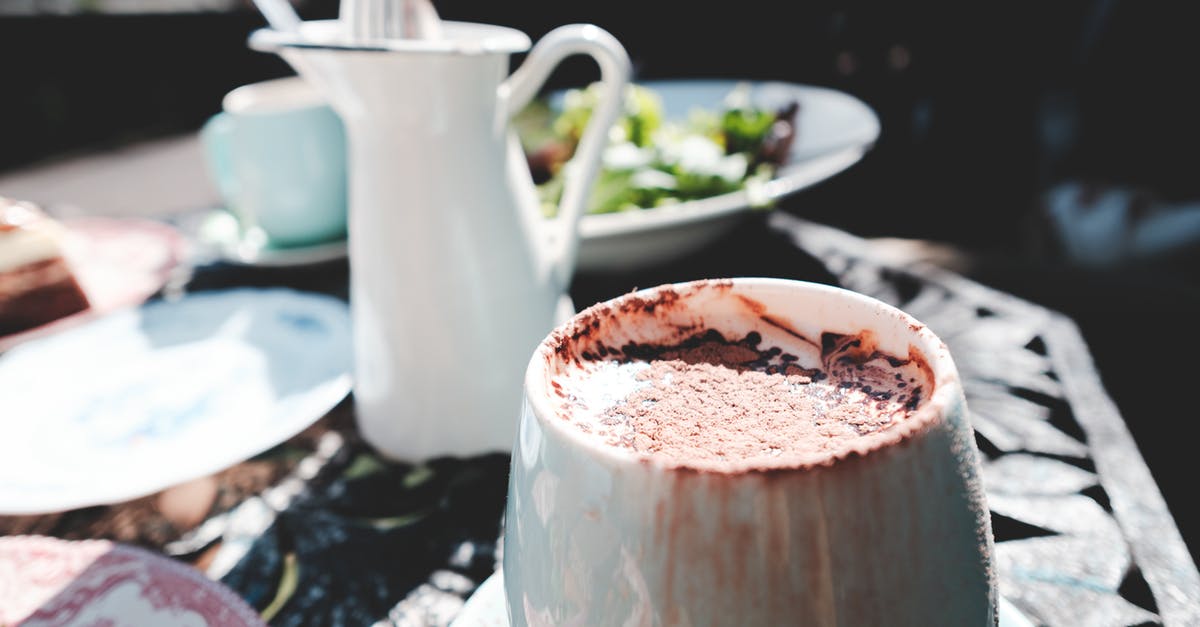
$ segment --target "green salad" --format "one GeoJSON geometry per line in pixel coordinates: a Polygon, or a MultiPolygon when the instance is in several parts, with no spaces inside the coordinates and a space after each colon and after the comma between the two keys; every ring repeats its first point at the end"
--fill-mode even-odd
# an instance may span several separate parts
{"type": "MultiPolygon", "coordinates": [[[[694,109],[685,120],[664,120],[662,102],[657,93],[642,85],[630,85],[626,92],[623,112],[609,132],[609,141],[589,201],[588,213],[609,213],[657,207],[724,194],[770,180],[786,161],[794,135],[794,119],[799,105],[795,101],[776,111],[753,107],[749,97],[749,85],[740,85],[726,97],[719,109],[694,109]]],[[[599,85],[565,92],[561,110],[554,109],[545,99],[535,101],[517,116],[516,125],[547,216],[554,216],[562,191],[564,170],[600,97],[599,85]]]]}

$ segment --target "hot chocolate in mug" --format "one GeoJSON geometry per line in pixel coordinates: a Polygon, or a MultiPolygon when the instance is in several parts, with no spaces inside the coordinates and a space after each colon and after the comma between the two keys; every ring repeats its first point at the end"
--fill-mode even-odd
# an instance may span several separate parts
{"type": "Polygon", "coordinates": [[[664,286],[627,295],[585,310],[550,334],[536,350],[526,372],[524,408],[513,453],[505,526],[503,571],[511,625],[995,625],[998,599],[993,564],[993,542],[976,449],[959,378],[946,346],[924,325],[887,304],[840,288],[779,279],[735,279],[664,286]]]}

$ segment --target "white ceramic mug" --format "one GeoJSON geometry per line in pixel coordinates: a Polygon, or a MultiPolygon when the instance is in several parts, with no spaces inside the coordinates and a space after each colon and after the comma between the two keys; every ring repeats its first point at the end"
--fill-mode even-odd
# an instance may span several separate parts
{"type": "Polygon", "coordinates": [[[829,286],[773,279],[739,279],[667,286],[630,294],[586,310],[551,334],[533,355],[525,379],[526,400],[512,459],[503,568],[512,625],[995,625],[997,602],[990,521],[979,476],[978,456],[957,372],[945,345],[927,328],[899,310],[865,296],[829,286]],[[685,469],[589,438],[554,412],[564,410],[551,391],[552,374],[597,345],[655,344],[678,336],[680,325],[697,325],[736,338],[757,330],[767,340],[784,330],[809,338],[872,331],[886,355],[920,354],[932,370],[934,392],[909,418],[887,429],[888,437],[830,465],[725,473],[685,469]],[[670,306],[643,307],[646,302],[671,302],[670,306]]]}

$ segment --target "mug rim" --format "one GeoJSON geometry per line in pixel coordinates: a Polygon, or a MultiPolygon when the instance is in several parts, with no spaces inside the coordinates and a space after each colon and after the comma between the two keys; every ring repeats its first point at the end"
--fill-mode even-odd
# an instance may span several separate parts
{"type": "Polygon", "coordinates": [[[902,310],[872,297],[844,288],[801,280],[757,277],[739,277],[664,284],[631,292],[591,305],[552,330],[535,350],[528,364],[524,382],[524,396],[532,414],[542,428],[570,446],[579,446],[597,459],[618,467],[647,466],[661,470],[732,475],[806,471],[829,466],[853,457],[864,457],[875,451],[897,445],[947,421],[953,408],[962,403],[963,392],[957,369],[945,344],[926,325],[902,310]],[[547,387],[546,368],[557,359],[555,348],[573,340],[572,335],[582,321],[598,313],[609,311],[631,301],[652,299],[664,291],[671,291],[683,296],[722,287],[748,288],[751,292],[762,289],[785,289],[822,297],[846,300],[898,317],[912,334],[909,341],[920,353],[932,372],[934,391],[930,398],[906,419],[877,433],[887,435],[852,445],[819,461],[765,466],[733,462],[721,467],[691,465],[654,455],[636,453],[586,437],[566,421],[557,418],[547,387]]]}

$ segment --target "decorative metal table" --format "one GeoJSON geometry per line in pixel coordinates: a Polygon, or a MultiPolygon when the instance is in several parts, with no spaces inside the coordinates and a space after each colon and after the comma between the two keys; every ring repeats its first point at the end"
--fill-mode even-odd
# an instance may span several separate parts
{"type": "Polygon", "coordinates": [[[1001,593],[1033,618],[1047,625],[1200,625],[1200,578],[1166,505],[1114,403],[1105,392],[1082,337],[1072,321],[1061,315],[924,263],[901,267],[881,261],[865,241],[834,229],[781,216],[775,223],[791,232],[797,244],[820,259],[844,286],[894,304],[929,325],[949,346],[959,368],[980,447],[985,456],[984,477],[993,519],[1001,593]]]}
{"type": "MultiPolygon", "coordinates": [[[[1180,534],[1114,403],[1107,396],[1080,333],[1070,319],[935,266],[882,254],[873,242],[778,211],[760,216],[722,242],[676,264],[636,276],[580,277],[571,291],[576,303],[587,304],[642,285],[715,276],[778,276],[836,283],[894,304],[928,324],[948,344],[962,374],[984,462],[984,475],[993,516],[1001,593],[1037,623],[1048,625],[1200,625],[1200,577],[1180,534]]],[[[106,537],[146,545],[195,565],[234,588],[274,625],[448,625],[474,590],[496,568],[508,471],[508,456],[502,453],[467,459],[436,459],[417,466],[380,460],[356,434],[350,399],[305,433],[216,477],[221,491],[202,523],[179,527],[154,509],[153,497],[115,506],[39,517],[0,518],[0,533],[41,533],[71,538],[106,537]]],[[[229,271],[197,276],[188,290],[246,282],[246,276],[229,271]]],[[[344,295],[344,286],[335,279],[314,287],[344,295]]],[[[344,276],[344,268],[320,276],[344,276]]]]}

